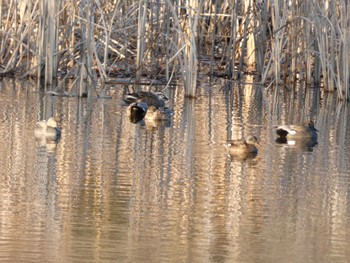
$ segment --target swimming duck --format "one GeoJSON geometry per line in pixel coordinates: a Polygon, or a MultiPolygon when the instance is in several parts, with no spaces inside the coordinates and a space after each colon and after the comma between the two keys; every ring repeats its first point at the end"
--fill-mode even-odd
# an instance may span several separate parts
{"type": "Polygon", "coordinates": [[[226,146],[230,155],[233,156],[246,158],[247,157],[255,157],[258,151],[257,145],[258,146],[260,146],[257,137],[252,135],[248,135],[246,139],[228,141],[228,142],[226,146]]]}
{"type": "Polygon", "coordinates": [[[153,105],[150,105],[147,110],[146,114],[144,118],[147,120],[152,120],[159,121],[168,120],[171,116],[173,112],[173,111],[167,108],[161,109],[158,108],[153,105]]]}
{"type": "Polygon", "coordinates": [[[290,140],[310,140],[317,141],[317,134],[318,130],[314,127],[314,123],[311,121],[306,125],[282,125],[277,128],[276,132],[279,137],[280,140],[285,140],[285,142],[289,141],[290,140]]]}
{"type": "Polygon", "coordinates": [[[141,91],[137,93],[134,93],[126,94],[123,99],[125,103],[129,105],[130,104],[137,102],[143,102],[147,104],[148,106],[152,105],[158,108],[161,108],[165,106],[165,101],[168,100],[164,93],[160,91],[156,92],[151,92],[141,91]]]}
{"type": "Polygon", "coordinates": [[[56,141],[60,139],[61,133],[60,129],[58,128],[56,120],[52,117],[47,120],[48,121],[44,120],[37,122],[35,128],[34,133],[36,138],[44,138],[48,141],[56,141]]]}

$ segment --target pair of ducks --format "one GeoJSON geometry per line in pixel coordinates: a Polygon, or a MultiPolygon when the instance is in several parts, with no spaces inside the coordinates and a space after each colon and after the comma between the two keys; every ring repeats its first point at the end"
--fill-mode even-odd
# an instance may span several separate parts
{"type": "Polygon", "coordinates": [[[137,93],[131,93],[124,96],[124,102],[129,105],[127,111],[129,118],[131,122],[136,123],[144,119],[150,121],[157,121],[168,120],[171,115],[172,111],[164,106],[168,99],[162,91],[154,92],[150,92],[142,91],[137,93]]]}
{"type": "MultiPolygon", "coordinates": [[[[318,130],[314,126],[314,122],[309,122],[306,126],[298,125],[284,125],[277,127],[276,133],[279,136],[276,141],[279,143],[286,143],[294,145],[298,143],[304,145],[312,147],[317,143],[317,134],[318,130]]],[[[227,145],[228,151],[231,156],[242,157],[253,157],[257,155],[259,145],[257,137],[250,135],[245,139],[233,141],[229,141],[227,145]]]]}

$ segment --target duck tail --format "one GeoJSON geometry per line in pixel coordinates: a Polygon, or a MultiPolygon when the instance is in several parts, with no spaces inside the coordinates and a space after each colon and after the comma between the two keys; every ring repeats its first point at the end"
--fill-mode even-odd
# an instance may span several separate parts
{"type": "Polygon", "coordinates": [[[284,138],[285,137],[288,135],[288,131],[282,128],[283,127],[278,127],[276,131],[277,135],[284,138]]]}
{"type": "Polygon", "coordinates": [[[135,102],[139,99],[139,95],[136,93],[129,93],[131,94],[127,94],[123,97],[123,101],[128,105],[129,105],[135,102]]]}
{"type": "Polygon", "coordinates": [[[130,120],[132,123],[136,123],[143,119],[145,116],[147,112],[147,104],[141,103],[134,102],[136,103],[132,103],[129,107],[129,116],[130,120]]]}

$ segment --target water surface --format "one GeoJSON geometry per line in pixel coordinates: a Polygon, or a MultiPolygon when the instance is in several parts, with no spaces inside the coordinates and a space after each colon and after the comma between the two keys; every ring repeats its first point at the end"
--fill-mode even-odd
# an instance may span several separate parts
{"type": "Polygon", "coordinates": [[[0,261],[9,262],[346,262],[350,256],[349,144],[349,111],[346,105],[337,104],[331,94],[324,94],[312,89],[305,93],[299,88],[289,91],[281,90],[279,96],[271,90],[254,86],[232,87],[223,85],[210,88],[203,85],[196,100],[184,100],[181,88],[169,90],[169,96],[175,113],[171,123],[160,125],[130,123],[126,115],[126,108],[122,103],[123,87],[118,88],[112,99],[84,99],[48,96],[33,92],[31,85],[7,81],[0,84],[0,261]],[[309,149],[277,145],[274,130],[279,123],[298,123],[313,119],[319,132],[318,146],[309,149]],[[229,157],[223,145],[227,139],[238,139],[247,134],[254,134],[259,137],[262,145],[256,158],[243,160],[229,157]],[[57,145],[35,140],[34,135],[35,122],[55,115],[62,129],[62,137],[57,145]]]}

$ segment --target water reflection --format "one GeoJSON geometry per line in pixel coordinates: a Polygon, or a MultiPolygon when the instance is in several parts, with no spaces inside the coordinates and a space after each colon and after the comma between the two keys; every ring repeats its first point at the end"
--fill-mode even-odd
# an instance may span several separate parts
{"type": "Polygon", "coordinates": [[[301,152],[312,152],[314,147],[317,146],[318,142],[316,140],[310,139],[290,140],[288,140],[285,138],[278,137],[276,140],[276,143],[283,147],[301,152]]]}
{"type": "Polygon", "coordinates": [[[173,103],[174,114],[171,125],[160,125],[155,128],[131,123],[122,104],[123,88],[117,89],[112,99],[84,99],[46,96],[32,92],[29,84],[2,82],[0,90],[0,257],[2,261],[49,262],[264,262],[313,262],[346,261],[349,256],[350,233],[349,192],[349,110],[346,105],[336,104],[331,94],[322,94],[313,89],[304,94],[297,86],[291,94],[281,90],[282,96],[275,96],[274,92],[254,86],[202,88],[196,100],[184,99],[181,88],[170,91],[170,99],[173,103]],[[276,126],[281,123],[299,123],[313,118],[319,131],[318,145],[310,151],[296,151],[279,146],[276,142],[276,126]],[[223,144],[229,139],[239,139],[252,133],[259,137],[261,146],[256,157],[243,160],[230,158],[223,144]],[[51,116],[57,117],[62,133],[59,143],[51,145],[36,142],[34,135],[35,122],[51,116]],[[321,103],[315,103],[315,97],[322,97],[321,103]]]}

